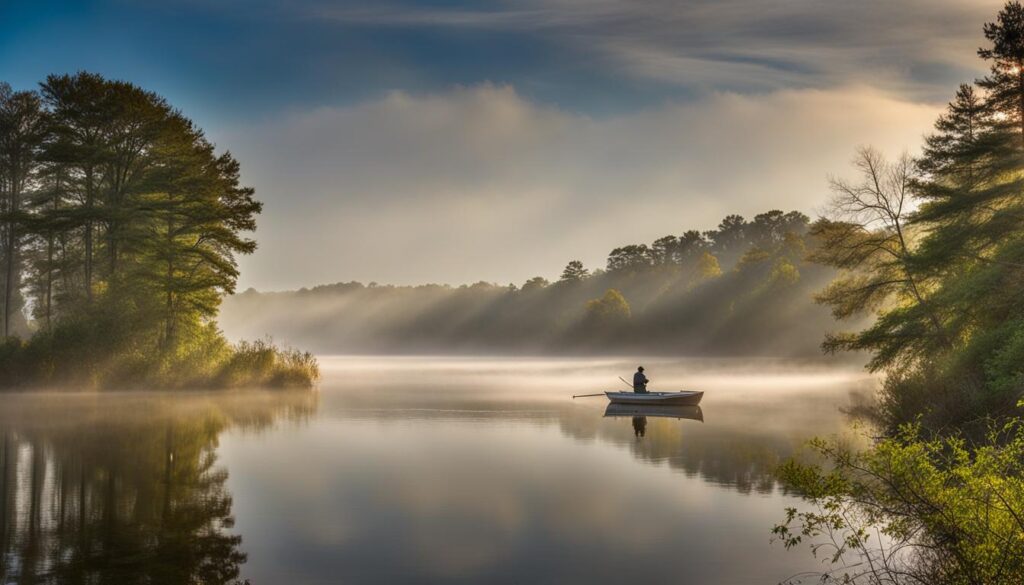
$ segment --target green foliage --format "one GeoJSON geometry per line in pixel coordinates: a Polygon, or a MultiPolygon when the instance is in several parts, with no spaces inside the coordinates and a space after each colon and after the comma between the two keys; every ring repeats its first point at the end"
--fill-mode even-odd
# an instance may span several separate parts
{"type": "Polygon", "coordinates": [[[1024,7],[1016,0],[1007,3],[999,13],[995,22],[984,24],[984,35],[991,45],[979,50],[979,55],[991,64],[989,74],[979,82],[979,86],[987,91],[987,102],[990,108],[1003,114],[1002,119],[998,123],[1010,133],[1015,134],[1014,140],[1019,142],[1024,139],[1024,109],[1021,105],[1020,98],[1022,87],[1021,81],[1024,73],[1024,7]]]}
{"type": "MultiPolygon", "coordinates": [[[[216,379],[242,380],[237,363],[229,377],[221,372],[244,347],[232,349],[213,323],[224,295],[233,293],[238,274],[237,255],[253,253],[257,243],[246,235],[256,229],[255,217],[262,209],[251,188],[240,185],[240,164],[228,153],[218,154],[200,129],[158,95],[127,83],[84,72],[73,75],[50,75],[37,92],[13,92],[0,84],[0,219],[3,273],[4,338],[14,333],[11,319],[25,299],[31,304],[37,332],[26,342],[7,342],[2,368],[13,374],[4,383],[40,383],[73,382],[92,386],[113,385],[204,386],[216,379]]],[[[267,346],[276,361],[244,381],[260,380],[275,385],[296,383],[301,371],[310,375],[300,385],[310,385],[316,374],[299,355],[267,346]]]]}
{"type": "Polygon", "coordinates": [[[237,345],[229,358],[219,371],[220,384],[229,387],[260,387],[283,388],[291,387],[310,388],[313,382],[319,379],[319,366],[312,354],[289,348],[280,349],[267,340],[258,340],[254,342],[242,342],[237,345]]]}
{"type": "Polygon", "coordinates": [[[65,321],[51,331],[38,334],[27,342],[12,337],[0,346],[0,372],[8,386],[55,387],[73,386],[102,389],[117,388],[141,389],[262,388],[310,388],[319,377],[318,364],[312,354],[289,348],[279,348],[266,339],[230,345],[212,322],[187,337],[188,341],[177,345],[174,352],[145,352],[137,345],[105,340],[104,335],[93,333],[100,320],[83,320],[75,322],[65,321]]]}
{"type": "Polygon", "coordinates": [[[25,299],[21,293],[24,231],[19,224],[25,217],[24,208],[27,193],[33,173],[33,161],[45,136],[46,119],[39,97],[33,92],[15,92],[5,83],[0,83],[0,217],[6,221],[0,222],[0,257],[3,263],[3,270],[0,276],[2,287],[0,301],[0,320],[3,326],[0,332],[5,338],[23,328],[20,313],[25,299]]]}
{"type": "Polygon", "coordinates": [[[613,249],[610,253],[607,262],[607,271],[634,271],[643,269],[650,266],[652,257],[650,248],[644,244],[637,245],[629,245],[613,249]]]}
{"type": "Polygon", "coordinates": [[[539,277],[534,277],[526,281],[523,285],[521,289],[523,292],[538,291],[543,289],[550,285],[550,283],[547,279],[537,276],[539,277]]]}
{"type": "MultiPolygon", "coordinates": [[[[1008,413],[1024,389],[1019,361],[1024,355],[1024,282],[1018,273],[1024,264],[1024,202],[1019,195],[1024,189],[1024,71],[1024,7],[1011,1],[983,31],[992,45],[978,52],[990,65],[990,74],[978,83],[983,92],[962,84],[926,142],[924,156],[910,164],[906,158],[890,164],[869,148],[861,151],[857,160],[860,182],[833,182],[836,193],[832,217],[817,222],[811,230],[822,244],[812,252],[812,259],[840,270],[840,277],[818,294],[817,300],[830,306],[835,317],[843,319],[867,313],[877,317],[868,328],[830,335],[823,346],[828,351],[853,350],[870,352],[869,368],[891,374],[887,391],[898,408],[883,414],[904,417],[922,413],[938,424],[1008,413]],[[963,401],[940,400],[944,413],[916,398],[921,379],[939,387],[962,386],[963,401]],[[899,385],[904,383],[907,400],[897,398],[899,385]],[[920,401],[922,410],[915,413],[906,407],[920,401]],[[921,203],[912,214],[911,197],[921,203]]],[[[909,419],[889,418],[890,426],[909,419]]]]}
{"type": "Polygon", "coordinates": [[[871,449],[858,452],[836,441],[815,440],[811,446],[827,465],[787,461],[778,472],[788,488],[801,494],[810,505],[809,509],[788,508],[785,521],[774,528],[773,533],[788,548],[808,542],[816,555],[823,556],[836,567],[824,575],[823,582],[850,583],[1007,584],[1024,582],[1024,429],[1018,420],[988,433],[984,441],[974,445],[958,435],[940,437],[926,436],[919,425],[905,425],[892,437],[881,440],[871,449]]]}
{"type": "Polygon", "coordinates": [[[584,266],[582,262],[578,260],[573,260],[568,263],[562,273],[560,280],[566,282],[579,282],[584,280],[590,276],[589,271],[584,266]]]}
{"type": "Polygon", "coordinates": [[[826,550],[833,567],[821,580],[846,583],[1008,584],[1024,582],[1024,420],[1020,416],[1024,386],[1024,222],[1024,76],[1024,6],[1013,0],[983,30],[991,46],[978,52],[990,65],[990,74],[977,83],[983,92],[962,84],[926,144],[923,157],[910,168],[905,159],[893,166],[871,151],[863,151],[858,163],[863,179],[860,183],[836,183],[837,197],[832,217],[817,223],[812,230],[822,241],[813,258],[841,270],[841,277],[818,295],[839,318],[873,311],[877,318],[868,328],[827,338],[826,350],[865,350],[871,353],[870,368],[887,372],[878,408],[886,435],[865,450],[855,451],[833,442],[817,441],[813,445],[828,467],[790,462],[780,469],[781,477],[813,507],[809,510],[790,509],[774,533],[788,548],[810,540],[816,554],[826,550]],[[908,214],[911,193],[921,205],[908,214]]]}
{"type": "Polygon", "coordinates": [[[789,260],[785,258],[779,258],[773,265],[770,277],[770,283],[774,285],[789,285],[794,284],[799,281],[800,277],[799,269],[789,260]]]}
{"type": "Polygon", "coordinates": [[[984,368],[986,379],[996,393],[1006,395],[1011,395],[1024,387],[1024,320],[1009,321],[1001,327],[988,334],[995,339],[985,341],[992,345],[991,351],[984,353],[991,356],[984,362],[984,368]]]}
{"type": "Polygon", "coordinates": [[[825,351],[864,350],[873,353],[869,366],[872,370],[895,369],[911,365],[923,357],[950,351],[955,343],[955,334],[950,329],[951,315],[937,299],[941,283],[934,272],[921,267],[907,211],[911,197],[913,163],[905,156],[891,164],[876,151],[865,147],[859,151],[855,163],[859,176],[856,182],[833,180],[832,218],[818,221],[812,227],[812,233],[821,243],[810,256],[813,260],[838,269],[841,275],[815,297],[818,302],[830,306],[837,320],[868,313],[877,312],[876,321],[866,330],[829,335],[824,345],[825,351]]]}

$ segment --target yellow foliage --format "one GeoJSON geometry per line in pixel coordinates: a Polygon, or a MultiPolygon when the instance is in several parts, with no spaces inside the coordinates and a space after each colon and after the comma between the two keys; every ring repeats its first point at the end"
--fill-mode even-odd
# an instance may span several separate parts
{"type": "Polygon", "coordinates": [[[593,299],[587,302],[585,306],[587,316],[592,319],[596,319],[603,322],[614,320],[629,319],[631,315],[630,306],[621,292],[615,289],[608,289],[600,299],[593,299]]]}
{"type": "Polygon", "coordinates": [[[713,255],[705,251],[698,261],[697,267],[700,277],[705,279],[714,278],[722,275],[722,271],[718,259],[713,255]]]}

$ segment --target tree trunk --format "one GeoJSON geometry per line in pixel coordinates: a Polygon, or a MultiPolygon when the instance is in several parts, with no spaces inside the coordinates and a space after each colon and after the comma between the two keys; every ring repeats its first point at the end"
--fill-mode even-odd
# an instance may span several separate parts
{"type": "Polygon", "coordinates": [[[94,169],[90,165],[86,170],[86,208],[87,214],[85,224],[85,233],[84,242],[85,246],[84,271],[86,297],[90,302],[92,299],[92,268],[93,246],[93,222],[92,213],[94,206],[94,169]]]}
{"type": "Polygon", "coordinates": [[[1016,66],[1017,71],[1018,95],[1018,114],[1019,118],[1018,122],[1021,135],[1022,147],[1024,147],[1024,61],[1017,61],[1016,66]]]}
{"type": "Polygon", "coordinates": [[[4,339],[10,336],[10,323],[14,310],[14,296],[19,288],[20,272],[18,268],[18,252],[19,242],[16,216],[20,208],[20,200],[23,180],[20,175],[22,171],[20,162],[16,160],[11,163],[9,183],[9,201],[7,210],[12,219],[8,222],[5,262],[4,320],[3,329],[4,339]]]}
{"type": "Polygon", "coordinates": [[[174,297],[173,293],[174,281],[174,268],[172,248],[174,243],[174,224],[172,220],[168,218],[167,225],[167,235],[168,253],[166,279],[166,311],[165,334],[165,349],[169,349],[173,347],[174,339],[174,297]]]}

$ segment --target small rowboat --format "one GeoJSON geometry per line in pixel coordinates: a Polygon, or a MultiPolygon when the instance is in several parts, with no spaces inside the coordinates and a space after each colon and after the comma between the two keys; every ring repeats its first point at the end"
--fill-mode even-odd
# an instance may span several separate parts
{"type": "Polygon", "coordinates": [[[604,392],[611,402],[617,404],[650,405],[698,405],[702,398],[704,392],[692,391],[685,391],[681,392],[648,392],[644,393],[626,392],[604,392]]]}
{"type": "Polygon", "coordinates": [[[685,405],[678,406],[666,405],[638,405],[609,403],[604,413],[604,417],[635,417],[639,416],[650,417],[684,419],[700,421],[704,421],[702,410],[700,406],[693,405],[689,406],[685,405]]]}

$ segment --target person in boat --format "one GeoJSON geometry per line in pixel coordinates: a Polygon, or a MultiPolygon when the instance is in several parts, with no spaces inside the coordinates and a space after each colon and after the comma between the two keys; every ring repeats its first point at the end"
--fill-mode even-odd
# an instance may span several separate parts
{"type": "Polygon", "coordinates": [[[639,366],[637,371],[634,375],[633,380],[634,393],[647,393],[647,385],[649,381],[645,375],[643,366],[639,366]]]}

